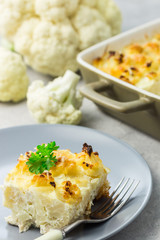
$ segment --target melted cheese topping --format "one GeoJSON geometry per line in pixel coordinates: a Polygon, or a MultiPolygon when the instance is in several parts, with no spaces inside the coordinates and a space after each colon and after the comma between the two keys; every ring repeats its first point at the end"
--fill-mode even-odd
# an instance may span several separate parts
{"type": "Polygon", "coordinates": [[[160,34],[156,35],[149,40],[140,44],[136,43],[131,44],[123,48],[122,51],[111,51],[107,52],[100,58],[98,58],[93,61],[93,65],[99,69],[111,75],[124,81],[134,85],[140,88],[154,93],[160,95],[160,34]]]}
{"type": "Polygon", "coordinates": [[[110,170],[103,165],[98,153],[91,151],[89,154],[85,149],[80,153],[72,153],[68,150],[58,150],[54,151],[54,155],[56,155],[57,161],[56,166],[51,168],[50,170],[38,175],[30,172],[26,163],[32,152],[26,152],[25,155],[20,155],[17,166],[6,176],[4,187],[4,205],[12,210],[12,216],[6,219],[10,223],[19,226],[20,232],[25,231],[32,225],[40,228],[42,234],[48,231],[52,228],[63,227],[90,210],[93,201],[95,197],[99,197],[104,193],[108,194],[109,186],[108,182],[106,178],[110,170]]]}

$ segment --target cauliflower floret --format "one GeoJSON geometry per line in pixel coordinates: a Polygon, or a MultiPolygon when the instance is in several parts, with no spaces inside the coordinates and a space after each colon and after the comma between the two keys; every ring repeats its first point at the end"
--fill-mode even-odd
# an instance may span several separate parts
{"type": "Polygon", "coordinates": [[[69,17],[73,15],[77,10],[79,4],[79,0],[51,0],[53,1],[47,0],[36,0],[35,10],[37,15],[41,16],[42,19],[47,20],[48,20],[54,23],[65,20],[69,17]]]}
{"type": "Polygon", "coordinates": [[[1,31],[0,31],[2,35],[6,36],[8,40],[12,40],[14,35],[20,26],[22,22],[26,19],[28,19],[35,14],[34,5],[35,0],[29,0],[31,1],[25,0],[11,0],[7,1],[3,0],[0,0],[0,27],[1,31]]]}
{"type": "Polygon", "coordinates": [[[105,23],[103,16],[97,10],[93,8],[93,9],[87,6],[83,5],[81,5],[78,10],[76,14],[72,20],[72,24],[75,28],[78,33],[80,41],[80,45],[79,46],[80,50],[82,50],[102,40],[102,39],[106,39],[112,36],[111,33],[111,29],[109,25],[105,23]],[[95,30],[96,28],[96,32],[95,30]]]}
{"type": "Polygon", "coordinates": [[[77,124],[80,122],[82,114],[79,109],[82,103],[82,97],[76,89],[77,84],[79,80],[79,76],[69,70],[68,70],[63,77],[56,78],[56,79],[44,86],[44,83],[40,80],[34,81],[30,86],[28,90],[27,97],[27,105],[29,110],[38,123],[50,123],[77,124]]]}
{"type": "Polygon", "coordinates": [[[120,14],[119,9],[115,4],[113,1],[114,0],[98,0],[97,2],[97,6],[102,15],[104,16],[106,20],[109,24],[111,28],[111,33],[112,35],[116,35],[119,31],[121,27],[121,22],[122,22],[120,14]],[[117,20],[114,19],[118,18],[117,19],[117,20]],[[108,6],[107,8],[105,7],[108,6]]]}
{"type": "Polygon", "coordinates": [[[98,0],[91,0],[93,1],[87,0],[81,0],[81,3],[84,5],[86,5],[90,7],[96,7],[97,1],[98,0]]]}
{"type": "Polygon", "coordinates": [[[53,75],[61,75],[68,69],[72,69],[74,72],[77,68],[77,64],[75,60],[78,50],[79,41],[76,33],[72,27],[67,21],[63,23],[52,24],[51,22],[45,21],[41,21],[37,18],[33,18],[25,21],[22,25],[17,32],[15,36],[15,49],[23,55],[25,55],[25,59],[28,65],[32,65],[33,68],[37,69],[41,69],[41,72],[46,73],[53,75]],[[63,56],[63,62],[62,60],[59,56],[63,56]],[[42,51],[43,53],[43,60],[42,57],[42,51]]]}
{"type": "Polygon", "coordinates": [[[113,0],[44,0],[6,0],[0,0],[0,34],[5,38],[13,43],[15,51],[19,52],[23,56],[26,63],[37,71],[55,76],[61,76],[68,69],[75,71],[79,68],[78,67],[76,60],[77,53],[86,48],[94,44],[120,32],[121,24],[121,15],[119,10],[113,0]]]}
{"type": "Polygon", "coordinates": [[[26,68],[21,56],[17,54],[5,49],[1,47],[0,48],[0,101],[6,102],[9,101],[17,102],[25,98],[29,82],[29,80],[26,73],[26,68]]]}

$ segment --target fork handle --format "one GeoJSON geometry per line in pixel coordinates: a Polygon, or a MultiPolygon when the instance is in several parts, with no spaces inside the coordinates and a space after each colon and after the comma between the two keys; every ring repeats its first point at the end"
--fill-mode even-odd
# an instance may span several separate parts
{"type": "Polygon", "coordinates": [[[78,221],[74,222],[71,224],[65,227],[61,230],[55,229],[51,230],[47,233],[38,238],[34,239],[35,240],[63,240],[65,238],[66,234],[70,232],[75,228],[81,224],[81,223],[85,221],[83,220],[76,220],[78,221]]]}
{"type": "Polygon", "coordinates": [[[51,230],[45,234],[33,240],[63,240],[64,238],[63,232],[62,231],[57,229],[52,229],[54,230],[51,230]]]}

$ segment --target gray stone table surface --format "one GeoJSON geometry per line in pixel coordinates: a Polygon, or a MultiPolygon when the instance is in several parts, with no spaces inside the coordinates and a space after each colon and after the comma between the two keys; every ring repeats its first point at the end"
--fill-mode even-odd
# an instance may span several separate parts
{"type": "MultiPolygon", "coordinates": [[[[160,240],[160,206],[159,208],[160,200],[160,146],[158,141],[124,124],[100,111],[98,107],[90,101],[85,98],[82,107],[83,117],[81,125],[84,126],[102,131],[123,140],[129,144],[142,155],[147,162],[151,170],[153,179],[153,190],[151,198],[146,208],[136,219],[136,220],[123,230],[116,235],[110,238],[112,240],[160,240]]],[[[115,0],[122,11],[123,19],[123,31],[159,17],[160,13],[160,0],[115,0]]],[[[0,103],[0,128],[3,128],[13,126],[30,124],[34,124],[35,122],[30,115],[27,109],[25,101],[16,104],[8,103],[0,103]]],[[[37,79],[43,79],[47,82],[49,78],[35,72],[28,68],[28,73],[30,77],[31,81],[37,79]]]]}

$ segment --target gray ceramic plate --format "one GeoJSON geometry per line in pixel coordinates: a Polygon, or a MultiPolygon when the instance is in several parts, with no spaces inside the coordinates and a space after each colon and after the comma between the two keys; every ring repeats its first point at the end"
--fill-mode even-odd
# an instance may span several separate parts
{"type": "MultiPolygon", "coordinates": [[[[33,150],[33,148],[39,144],[55,140],[57,144],[62,148],[68,148],[75,152],[81,152],[82,144],[85,142],[92,145],[94,150],[99,152],[101,158],[104,164],[111,169],[111,173],[109,175],[109,180],[113,189],[120,179],[124,176],[140,180],[140,184],[136,190],[128,204],[116,215],[111,219],[105,223],[93,225],[85,225],[80,227],[67,238],[69,240],[99,240],[105,239],[120,231],[135,219],[145,207],[149,199],[151,193],[152,185],[151,173],[144,159],[135,151],[130,147],[117,139],[97,131],[87,128],[77,126],[55,125],[30,125],[28,126],[23,126],[4,129],[0,130],[0,184],[2,184],[5,176],[17,163],[17,159],[20,153],[23,153],[28,150],[33,150]]],[[[2,194],[0,191],[0,240],[32,240],[40,235],[38,229],[32,229],[27,232],[19,234],[17,227],[6,224],[4,220],[4,217],[10,214],[10,211],[2,206],[2,194]]]]}

